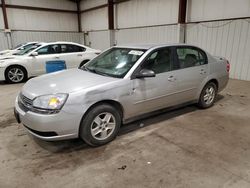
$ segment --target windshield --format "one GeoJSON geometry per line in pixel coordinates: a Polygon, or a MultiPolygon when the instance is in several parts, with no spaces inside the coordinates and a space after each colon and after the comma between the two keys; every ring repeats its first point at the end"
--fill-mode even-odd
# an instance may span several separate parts
{"type": "Polygon", "coordinates": [[[124,77],[125,75],[131,68],[142,55],[143,55],[146,50],[138,49],[118,48],[111,48],[111,49],[103,53],[85,65],[84,68],[88,71],[90,71],[99,74],[109,76],[120,78],[124,77]]]}
{"type": "Polygon", "coordinates": [[[12,50],[17,49],[23,46],[25,43],[20,43],[22,44],[19,44],[11,49],[14,49],[12,50]]]}
{"type": "Polygon", "coordinates": [[[14,55],[23,55],[27,54],[37,48],[41,46],[42,45],[36,44],[38,45],[33,45],[23,49],[18,52],[13,54],[14,55]]]}

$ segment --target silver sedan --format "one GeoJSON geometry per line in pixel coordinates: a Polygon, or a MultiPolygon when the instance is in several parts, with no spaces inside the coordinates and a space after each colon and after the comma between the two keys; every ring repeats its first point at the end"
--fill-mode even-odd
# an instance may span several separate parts
{"type": "Polygon", "coordinates": [[[39,138],[50,141],[75,138],[80,137],[89,145],[96,146],[106,144],[115,138],[122,123],[130,122],[164,108],[171,107],[182,104],[192,103],[196,103],[202,108],[206,108],[211,107],[214,103],[217,93],[224,89],[227,84],[229,75],[229,62],[223,58],[214,57],[200,48],[194,46],[182,44],[119,46],[110,48],[97,57],[86,64],[82,68],[67,70],[34,78],[28,81],[23,87],[20,93],[16,99],[15,108],[15,114],[18,122],[23,124],[26,129],[33,135],[39,138]]]}

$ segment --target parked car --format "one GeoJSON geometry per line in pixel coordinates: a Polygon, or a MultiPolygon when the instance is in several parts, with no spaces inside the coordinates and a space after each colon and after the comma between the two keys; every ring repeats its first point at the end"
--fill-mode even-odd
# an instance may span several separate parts
{"type": "Polygon", "coordinates": [[[53,42],[51,43],[39,43],[17,53],[13,54],[13,56],[0,58],[0,80],[5,80],[10,83],[17,83],[25,81],[30,77],[41,75],[46,73],[46,62],[54,60],[55,61],[61,60],[65,61],[67,68],[76,68],[84,64],[91,59],[97,56],[100,52],[100,50],[96,50],[76,43],[68,42],[53,42]]]}
{"type": "Polygon", "coordinates": [[[26,42],[28,43],[23,43],[19,44],[13,48],[12,49],[0,51],[0,57],[3,56],[10,56],[14,54],[19,52],[19,51],[27,49],[36,44],[40,42],[26,42]]]}
{"type": "Polygon", "coordinates": [[[122,123],[127,123],[156,111],[166,108],[182,104],[196,103],[202,108],[207,108],[213,106],[217,93],[226,87],[229,76],[229,64],[227,60],[223,58],[216,58],[198,47],[181,44],[174,45],[165,45],[125,46],[113,47],[92,60],[80,69],[73,69],[46,75],[29,80],[23,87],[20,93],[16,99],[15,110],[17,121],[22,123],[33,136],[49,141],[67,139],[80,137],[88,144],[92,146],[97,146],[105,144],[109,142],[115,138],[122,123]]]}

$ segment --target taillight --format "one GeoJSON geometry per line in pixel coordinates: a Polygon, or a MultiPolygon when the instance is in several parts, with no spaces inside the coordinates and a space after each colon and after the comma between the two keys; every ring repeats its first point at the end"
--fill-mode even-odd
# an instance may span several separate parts
{"type": "Polygon", "coordinates": [[[227,61],[226,60],[227,66],[226,68],[228,73],[229,73],[230,69],[230,63],[227,61]]]}

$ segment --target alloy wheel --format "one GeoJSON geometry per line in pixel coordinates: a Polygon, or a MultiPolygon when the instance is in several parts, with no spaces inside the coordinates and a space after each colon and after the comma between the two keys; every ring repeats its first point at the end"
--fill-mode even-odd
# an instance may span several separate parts
{"type": "Polygon", "coordinates": [[[215,97],[215,91],[214,87],[210,86],[207,88],[206,87],[205,93],[203,98],[205,103],[208,105],[210,105],[213,101],[215,97]]]}
{"type": "Polygon", "coordinates": [[[100,140],[104,140],[108,138],[108,137],[112,135],[113,131],[115,130],[116,124],[116,120],[114,116],[110,113],[109,112],[105,112],[96,116],[92,122],[91,127],[91,134],[95,139],[100,140]]]}
{"type": "Polygon", "coordinates": [[[16,68],[11,68],[8,72],[8,78],[13,82],[18,83],[16,82],[21,82],[24,78],[24,74],[23,70],[19,69],[21,68],[14,67],[16,68]]]}

